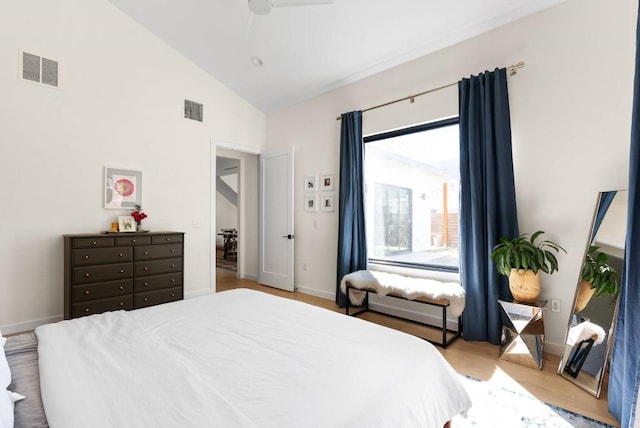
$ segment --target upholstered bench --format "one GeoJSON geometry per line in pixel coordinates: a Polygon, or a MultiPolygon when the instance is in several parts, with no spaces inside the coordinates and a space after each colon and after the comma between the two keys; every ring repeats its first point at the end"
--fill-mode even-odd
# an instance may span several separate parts
{"type": "Polygon", "coordinates": [[[441,330],[442,334],[442,341],[424,339],[444,348],[461,335],[462,327],[461,315],[465,305],[465,291],[458,282],[444,282],[423,278],[412,277],[377,271],[361,270],[345,275],[341,281],[341,290],[348,297],[349,302],[346,306],[345,313],[352,316],[356,316],[366,312],[379,312],[369,308],[368,293],[375,293],[379,295],[412,301],[442,308],[441,326],[425,323],[418,323],[424,325],[441,330]],[[447,314],[458,318],[458,329],[454,330],[447,328],[447,314]],[[357,306],[364,306],[359,311],[349,314],[350,305],[357,306]],[[449,332],[450,337],[446,337],[449,332]]]}

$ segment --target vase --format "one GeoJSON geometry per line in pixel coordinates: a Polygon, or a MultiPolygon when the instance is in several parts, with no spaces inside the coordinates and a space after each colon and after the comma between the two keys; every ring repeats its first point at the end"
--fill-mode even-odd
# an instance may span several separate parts
{"type": "Polygon", "coordinates": [[[509,287],[514,299],[518,301],[531,303],[535,302],[541,293],[540,276],[541,278],[540,271],[535,274],[532,270],[516,269],[515,268],[511,270],[509,278],[509,287]]]}
{"type": "Polygon", "coordinates": [[[137,221],[139,222],[136,222],[136,231],[142,231],[142,225],[141,221],[137,221]]]}
{"type": "Polygon", "coordinates": [[[587,305],[593,296],[596,290],[593,288],[591,283],[587,281],[581,281],[579,285],[577,294],[576,299],[575,312],[579,312],[583,310],[587,305]]]}

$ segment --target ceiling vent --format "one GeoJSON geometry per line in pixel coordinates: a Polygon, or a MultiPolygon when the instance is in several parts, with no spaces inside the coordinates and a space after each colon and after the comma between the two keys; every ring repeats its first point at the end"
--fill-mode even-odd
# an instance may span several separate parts
{"type": "Polygon", "coordinates": [[[184,111],[184,117],[190,119],[198,121],[203,122],[203,104],[198,103],[189,100],[185,100],[184,111]]]}
{"type": "Polygon", "coordinates": [[[21,79],[54,87],[58,87],[59,80],[58,63],[59,62],[30,53],[22,51],[21,54],[21,66],[20,75],[21,79]]]}

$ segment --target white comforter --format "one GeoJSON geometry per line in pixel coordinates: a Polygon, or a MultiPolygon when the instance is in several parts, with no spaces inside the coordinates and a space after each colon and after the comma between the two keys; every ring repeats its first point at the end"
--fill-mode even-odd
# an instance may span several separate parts
{"type": "Polygon", "coordinates": [[[471,407],[470,399],[455,372],[432,345],[418,338],[354,318],[299,302],[245,289],[240,289],[128,312],[118,311],[41,326],[37,330],[42,397],[47,418],[52,428],[98,427],[198,427],[272,427],[277,428],[296,427],[442,427],[447,420],[471,407]]]}

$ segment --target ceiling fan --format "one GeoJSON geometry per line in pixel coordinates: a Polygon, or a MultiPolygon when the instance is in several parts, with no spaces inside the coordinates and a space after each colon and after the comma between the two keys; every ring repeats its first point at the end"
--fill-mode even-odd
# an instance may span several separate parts
{"type": "Polygon", "coordinates": [[[251,13],[245,34],[245,38],[248,38],[254,15],[259,15],[263,16],[269,14],[273,8],[297,6],[306,6],[319,5],[332,4],[334,0],[248,0],[248,6],[251,13]]]}

